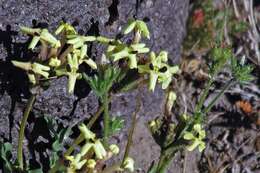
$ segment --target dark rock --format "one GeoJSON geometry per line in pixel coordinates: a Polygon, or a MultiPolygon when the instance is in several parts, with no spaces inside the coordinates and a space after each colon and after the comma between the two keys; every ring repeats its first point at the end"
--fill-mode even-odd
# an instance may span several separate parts
{"type": "MultiPolygon", "coordinates": [[[[188,12],[188,6],[189,0],[140,0],[140,2],[135,0],[78,0],[74,1],[66,0],[59,0],[55,1],[45,0],[1,0],[0,9],[0,92],[1,96],[0,103],[0,131],[1,137],[0,141],[7,140],[13,143],[16,148],[19,125],[29,94],[29,85],[26,74],[23,71],[12,66],[11,61],[15,59],[22,60],[26,60],[35,54],[27,50],[28,42],[28,37],[19,33],[19,26],[48,27],[52,32],[59,24],[63,20],[73,24],[80,33],[92,35],[96,35],[115,36],[122,31],[122,27],[126,24],[128,19],[135,17],[146,21],[151,31],[151,40],[145,40],[156,53],[162,49],[169,51],[169,57],[172,63],[179,62],[181,47],[181,43],[185,34],[185,25],[188,12]]],[[[67,81],[65,77],[50,82],[50,87],[39,95],[30,116],[27,128],[28,131],[35,117],[47,114],[62,122],[65,125],[71,126],[93,114],[97,110],[98,102],[93,93],[86,92],[82,94],[69,95],[66,90],[67,81]]],[[[146,90],[141,89],[142,109],[138,115],[140,116],[139,127],[144,128],[146,121],[156,116],[161,114],[161,106],[163,98],[163,93],[158,87],[156,91],[153,95],[146,90]]],[[[118,115],[123,116],[126,120],[126,127],[130,126],[130,116],[136,108],[135,98],[138,94],[138,90],[134,92],[114,97],[112,104],[112,115],[118,115]]],[[[100,56],[100,46],[94,44],[92,47],[92,56],[100,56]]],[[[144,147],[153,148],[154,142],[150,141],[151,137],[147,137],[144,147]]],[[[135,145],[142,145],[137,137],[135,145]]],[[[144,131],[145,135],[149,136],[149,131],[146,129],[144,131]]],[[[142,163],[143,156],[136,161],[142,163]]],[[[79,90],[88,88],[83,85],[79,90]]],[[[124,132],[128,132],[125,128],[124,132]]]]}

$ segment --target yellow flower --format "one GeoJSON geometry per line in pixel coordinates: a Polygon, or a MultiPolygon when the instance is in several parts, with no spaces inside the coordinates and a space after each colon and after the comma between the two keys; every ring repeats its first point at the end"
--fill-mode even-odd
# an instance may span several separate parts
{"type": "Polygon", "coordinates": [[[179,70],[178,66],[170,66],[167,64],[168,58],[168,53],[165,51],[161,51],[158,56],[153,52],[151,52],[150,57],[150,63],[149,63],[145,65],[139,65],[138,68],[138,72],[141,73],[145,73],[149,74],[149,90],[154,91],[157,81],[160,83],[162,83],[162,89],[166,89],[169,85],[172,80],[172,78],[173,74],[177,73],[179,70]]]}
{"type": "Polygon", "coordinates": [[[192,151],[198,146],[200,152],[202,152],[205,148],[206,146],[204,141],[202,140],[206,137],[206,133],[205,130],[203,130],[200,124],[195,124],[193,127],[193,132],[185,132],[184,135],[184,139],[187,140],[191,141],[191,143],[187,148],[188,151],[192,151]]]}

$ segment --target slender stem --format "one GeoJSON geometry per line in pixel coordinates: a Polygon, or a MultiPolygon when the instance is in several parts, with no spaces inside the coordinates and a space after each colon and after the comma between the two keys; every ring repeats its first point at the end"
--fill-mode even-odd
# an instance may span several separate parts
{"type": "Polygon", "coordinates": [[[68,54],[69,53],[73,50],[73,46],[71,44],[59,57],[60,61],[61,59],[61,64],[64,64],[66,60],[67,59],[65,59],[68,54]]]}
{"type": "Polygon", "coordinates": [[[165,173],[168,167],[168,166],[174,157],[176,153],[180,150],[181,150],[186,146],[181,144],[184,143],[180,140],[178,140],[176,141],[171,144],[166,148],[162,149],[158,163],[157,168],[157,169],[156,173],[165,173]]]}
{"type": "Polygon", "coordinates": [[[202,111],[204,113],[202,114],[207,114],[211,109],[219,98],[223,95],[226,90],[233,84],[234,80],[230,80],[222,89],[218,94],[216,97],[215,95],[215,97],[206,108],[202,111]]]}
{"type": "Polygon", "coordinates": [[[166,167],[165,169],[165,163],[167,159],[166,158],[166,153],[165,155],[163,151],[160,155],[160,157],[158,163],[157,171],[155,172],[160,173],[166,172],[165,171],[166,167]]]}
{"type": "MultiPolygon", "coordinates": [[[[64,154],[64,156],[68,156],[72,153],[75,148],[75,146],[79,144],[84,140],[84,137],[81,133],[74,141],[72,145],[69,148],[64,154]]],[[[91,119],[88,123],[87,126],[90,129],[96,121],[100,116],[101,114],[104,110],[104,106],[101,106],[99,109],[91,119]]],[[[110,99],[109,100],[110,102],[110,99]]]]}
{"type": "Polygon", "coordinates": [[[201,112],[202,107],[205,100],[209,92],[211,86],[213,82],[213,78],[210,78],[209,82],[207,83],[206,87],[203,91],[203,93],[199,100],[199,102],[197,106],[196,107],[195,112],[197,113],[201,112]]]}
{"type": "Polygon", "coordinates": [[[129,133],[127,143],[125,150],[124,156],[122,161],[121,165],[122,167],[124,163],[129,154],[131,145],[132,145],[132,140],[134,132],[134,131],[136,124],[137,118],[137,114],[140,110],[141,104],[140,94],[138,97],[137,103],[137,107],[135,111],[132,115],[132,122],[130,130],[129,128],[129,133]]]}
{"type": "Polygon", "coordinates": [[[25,128],[27,121],[28,117],[33,106],[33,104],[36,98],[36,95],[34,94],[32,94],[29,99],[24,113],[23,116],[21,124],[19,133],[18,146],[17,156],[18,160],[19,167],[22,171],[23,169],[23,146],[24,134],[25,128]]]}
{"type": "Polygon", "coordinates": [[[107,93],[103,96],[105,97],[101,100],[103,100],[104,114],[104,133],[103,131],[104,135],[104,144],[107,145],[109,133],[110,133],[109,130],[110,132],[109,121],[110,121],[109,116],[109,104],[108,97],[108,93],[107,93]]]}
{"type": "Polygon", "coordinates": [[[163,150],[165,151],[162,151],[160,156],[157,169],[156,173],[165,173],[169,164],[177,151],[175,151],[170,155],[171,154],[164,152],[167,150],[163,150]]]}

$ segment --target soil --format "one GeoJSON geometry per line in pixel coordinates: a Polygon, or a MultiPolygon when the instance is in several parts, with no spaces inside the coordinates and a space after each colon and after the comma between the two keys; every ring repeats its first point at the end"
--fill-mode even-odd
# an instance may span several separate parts
{"type": "MultiPolygon", "coordinates": [[[[23,71],[11,66],[11,60],[25,60],[32,56],[32,52],[27,51],[28,38],[19,32],[19,26],[48,27],[51,31],[63,20],[73,24],[82,34],[113,36],[117,35],[129,18],[136,17],[146,21],[151,31],[151,40],[145,42],[155,51],[164,49],[169,52],[171,63],[179,63],[181,58],[181,46],[186,30],[186,23],[189,7],[189,0],[95,0],[83,0],[67,1],[59,0],[54,1],[46,0],[0,0],[0,117],[0,140],[12,142],[14,148],[13,155],[16,151],[19,125],[29,95],[27,78],[23,71]]],[[[208,147],[202,155],[198,152],[186,153],[178,153],[170,168],[169,173],[178,173],[183,171],[183,165],[185,165],[186,173],[209,172],[209,161],[213,166],[216,173],[223,167],[227,166],[226,171],[236,173],[240,172],[253,173],[260,172],[259,145],[255,145],[259,139],[259,128],[242,115],[231,112],[221,115],[210,124],[207,130],[208,136],[208,147]],[[258,151],[258,157],[250,157],[256,153],[258,151]],[[230,154],[228,158],[226,153],[230,154]]],[[[32,134],[39,134],[44,138],[44,127],[41,123],[41,115],[53,117],[64,126],[73,126],[91,116],[98,108],[98,100],[82,80],[77,82],[76,91],[73,95],[68,94],[66,90],[67,79],[63,77],[52,81],[48,89],[42,91],[38,97],[28,121],[25,146],[26,158],[32,158],[34,154],[41,155],[43,151],[40,145],[34,151],[28,150],[28,145],[38,145],[39,139],[32,134]]],[[[120,135],[115,136],[112,140],[117,142],[122,150],[126,143],[128,129],[131,123],[131,116],[136,108],[136,97],[140,95],[142,102],[141,109],[138,113],[138,122],[134,133],[133,144],[130,154],[135,160],[136,166],[136,172],[145,172],[153,160],[157,160],[160,149],[153,140],[147,128],[147,122],[157,116],[162,115],[163,91],[158,87],[154,93],[149,92],[144,88],[120,95],[114,95],[111,106],[111,115],[120,116],[125,119],[125,126],[120,135]]],[[[190,84],[182,89],[187,97],[194,101],[193,95],[198,92],[190,84]]],[[[91,55],[95,58],[100,57],[99,46],[94,44],[91,48],[91,55]]],[[[45,163],[39,161],[38,165],[45,163]]],[[[101,128],[99,123],[96,128],[101,128]]]]}

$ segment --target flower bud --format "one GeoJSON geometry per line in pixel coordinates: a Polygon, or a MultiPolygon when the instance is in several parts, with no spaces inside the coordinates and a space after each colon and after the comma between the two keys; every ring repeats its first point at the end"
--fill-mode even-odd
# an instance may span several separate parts
{"type": "Polygon", "coordinates": [[[48,72],[50,69],[50,67],[37,63],[33,63],[32,66],[32,71],[37,74],[39,74],[45,77],[46,78],[50,77],[49,76],[49,73],[48,72]]]}
{"type": "Polygon", "coordinates": [[[103,145],[100,141],[101,140],[96,140],[94,146],[93,145],[95,153],[97,158],[99,159],[103,159],[106,155],[107,154],[105,149],[103,145]]]}
{"type": "Polygon", "coordinates": [[[86,140],[87,139],[88,141],[88,139],[92,139],[93,140],[94,139],[96,135],[87,128],[85,124],[81,123],[83,124],[79,125],[79,129],[84,136],[86,140]]]}
{"type": "Polygon", "coordinates": [[[91,169],[94,169],[96,165],[96,161],[93,159],[89,159],[87,162],[87,167],[91,169]]]}
{"type": "Polygon", "coordinates": [[[134,170],[134,160],[132,158],[128,157],[127,157],[124,162],[123,164],[123,168],[129,170],[131,172],[135,171],[134,170]]]}
{"type": "Polygon", "coordinates": [[[49,66],[53,67],[57,67],[61,65],[61,61],[56,57],[55,58],[51,58],[49,62],[49,66]]]}
{"type": "Polygon", "coordinates": [[[177,97],[175,93],[176,92],[170,91],[168,95],[166,107],[167,107],[167,111],[170,112],[177,97]]]}
{"type": "Polygon", "coordinates": [[[86,155],[89,150],[93,147],[93,143],[86,143],[81,149],[80,155],[81,154],[82,156],[86,155]]]}
{"type": "Polygon", "coordinates": [[[118,146],[114,144],[113,144],[109,146],[110,151],[114,154],[117,155],[118,154],[120,150],[118,146]]]}

